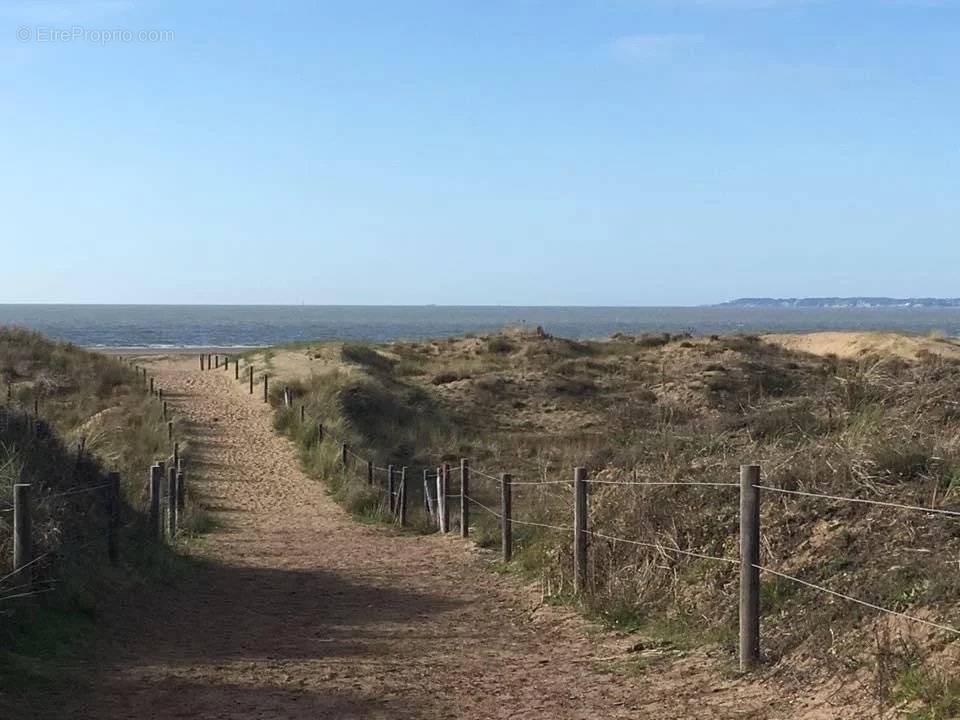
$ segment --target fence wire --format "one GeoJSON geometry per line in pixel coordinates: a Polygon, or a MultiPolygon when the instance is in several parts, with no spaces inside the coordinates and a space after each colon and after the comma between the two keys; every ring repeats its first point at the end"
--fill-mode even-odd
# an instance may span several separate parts
{"type": "Polygon", "coordinates": [[[753,485],[757,489],[782,494],[831,500],[908,510],[956,517],[960,517],[960,511],[955,511],[884,501],[827,494],[796,490],[791,490],[763,485],[753,485]]]}
{"type": "Polygon", "coordinates": [[[669,552],[686,556],[738,565],[742,563],[737,559],[709,555],[679,548],[675,548],[660,544],[650,543],[622,538],[608,535],[594,531],[587,530],[587,534],[597,537],[612,541],[625,543],[653,549],[664,552],[669,552]]]}
{"type": "Polygon", "coordinates": [[[759,570],[827,594],[847,600],[860,605],[891,615],[955,634],[960,636],[960,630],[890,609],[865,601],[782,572],[758,565],[752,566],[759,570]]]}

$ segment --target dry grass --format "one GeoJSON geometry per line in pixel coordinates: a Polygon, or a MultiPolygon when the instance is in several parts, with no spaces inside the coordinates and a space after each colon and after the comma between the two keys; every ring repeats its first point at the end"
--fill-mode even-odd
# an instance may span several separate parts
{"type": "MultiPolygon", "coordinates": [[[[491,474],[504,470],[523,480],[566,480],[577,465],[604,479],[736,482],[739,463],[758,462],[764,467],[764,483],[778,487],[956,509],[960,467],[960,364],[943,357],[922,355],[917,359],[863,355],[857,360],[813,356],[763,342],[758,337],[619,336],[603,342],[579,342],[545,336],[508,333],[491,336],[369,346],[344,352],[345,372],[317,374],[296,387],[313,421],[321,419],[363,456],[410,467],[416,479],[422,468],[464,456],[491,474]]],[[[771,567],[896,610],[960,625],[960,574],[944,565],[960,552],[960,533],[951,519],[872,507],[763,493],[763,562],[771,567]]],[[[737,566],[597,539],[591,544],[591,590],[576,602],[606,622],[689,644],[711,643],[732,657],[735,646],[737,566]]],[[[809,682],[856,672],[871,652],[876,613],[765,574],[763,580],[763,647],[769,662],[803,666],[797,676],[809,682]]],[[[737,489],[599,485],[591,494],[591,526],[605,534],[722,557],[737,558],[737,489]]],[[[543,582],[546,595],[562,602],[572,599],[570,543],[565,533],[517,527],[514,567],[543,582]]],[[[571,522],[572,493],[566,484],[517,489],[514,505],[517,518],[566,526],[571,522]]],[[[304,445],[308,465],[321,475],[338,472],[337,448],[304,445]]],[[[918,640],[917,661],[955,652],[951,637],[936,632],[918,640]]],[[[496,521],[477,508],[474,536],[481,545],[497,545],[496,521]]],[[[475,475],[473,495],[495,508],[499,498],[494,484],[475,475]]],[[[289,431],[300,422],[290,411],[278,421],[289,431]]]]}
{"type": "MultiPolygon", "coordinates": [[[[143,512],[147,469],[154,459],[168,456],[167,430],[158,402],[147,397],[135,372],[115,358],[94,354],[16,327],[0,330],[0,507],[10,507],[14,482],[31,483],[34,556],[46,556],[33,567],[37,589],[54,589],[39,602],[34,598],[6,600],[25,580],[15,575],[0,585],[0,642],[6,651],[0,655],[0,679],[22,681],[38,659],[60,652],[60,646],[89,625],[97,610],[99,597],[170,567],[172,559],[168,550],[147,539],[143,512]],[[121,472],[123,496],[120,565],[111,568],[106,557],[106,493],[100,489],[65,495],[60,493],[105,485],[110,470],[121,472]],[[40,414],[34,416],[35,400],[40,414]]],[[[0,512],[0,577],[12,571],[12,512],[0,512]]],[[[191,502],[186,515],[188,529],[204,520],[191,502]]]]}

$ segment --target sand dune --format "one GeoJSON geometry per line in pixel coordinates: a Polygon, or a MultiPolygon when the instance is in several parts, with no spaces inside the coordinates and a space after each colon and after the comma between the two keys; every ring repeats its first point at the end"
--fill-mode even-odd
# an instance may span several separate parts
{"type": "Polygon", "coordinates": [[[913,360],[926,352],[952,359],[960,359],[960,339],[930,336],[918,336],[887,332],[818,332],[806,334],[765,334],[762,339],[789,349],[820,355],[833,354],[842,358],[856,358],[871,354],[889,355],[913,360]]]}

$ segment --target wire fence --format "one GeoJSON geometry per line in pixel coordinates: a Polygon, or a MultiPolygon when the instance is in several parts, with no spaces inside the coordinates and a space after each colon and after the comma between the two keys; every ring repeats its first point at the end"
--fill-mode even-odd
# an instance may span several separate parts
{"type": "MultiPolygon", "coordinates": [[[[76,481],[83,463],[90,461],[86,472],[103,481],[90,484],[82,483],[50,491],[43,481],[13,483],[13,503],[3,503],[0,512],[4,523],[11,514],[12,553],[11,570],[0,577],[0,603],[29,598],[56,591],[66,578],[48,576],[63,569],[58,561],[78,558],[86,550],[98,545],[105,546],[107,559],[114,565],[120,560],[120,532],[143,522],[139,509],[130,510],[134,517],[124,524],[120,474],[115,472],[105,472],[86,449],[86,439],[82,437],[77,444],[72,476],[76,481]],[[49,543],[49,535],[58,545],[41,550],[35,547],[37,533],[34,527],[35,517],[47,517],[38,513],[39,504],[56,503],[58,518],[69,517],[63,512],[74,513],[80,525],[89,526],[91,522],[103,523],[85,540],[60,533],[44,533],[44,542],[49,543]],[[80,504],[87,497],[88,503],[80,504]]],[[[146,369],[135,365],[121,357],[116,359],[131,366],[142,389],[157,402],[158,415],[166,424],[166,438],[173,453],[154,464],[147,480],[149,502],[148,533],[157,540],[172,539],[179,532],[181,512],[185,501],[186,474],[169,402],[155,378],[149,376],[146,369]],[[159,477],[169,469],[169,478],[159,477]]],[[[46,443],[35,447],[44,453],[64,456],[62,462],[66,461],[66,446],[60,440],[51,422],[41,415],[44,405],[41,397],[35,394],[29,404],[14,396],[12,386],[8,384],[6,404],[0,407],[0,430],[30,437],[32,442],[46,443]]]]}
{"type": "MultiPolygon", "coordinates": [[[[507,562],[512,558],[513,526],[531,527],[570,535],[573,553],[573,580],[576,592],[582,594],[588,591],[588,557],[591,541],[627,545],[650,551],[662,558],[689,558],[739,567],[740,667],[745,670],[754,666],[760,659],[760,573],[768,574],[828,596],[844,600],[879,612],[955,635],[960,634],[960,630],[944,622],[935,622],[850,595],[761,563],[761,497],[775,495],[903,510],[945,517],[959,517],[960,511],[870,498],[855,497],[775,487],[760,482],[760,468],[754,465],[742,466],[739,482],[715,481],[688,478],[664,480],[652,476],[614,477],[588,477],[585,469],[577,468],[570,480],[552,478],[522,479],[489,467],[475,469],[466,459],[457,464],[440,463],[422,470],[424,509],[442,534],[451,531],[450,501],[460,500],[459,524],[461,537],[469,537],[471,526],[469,508],[475,508],[500,525],[502,558],[507,562]],[[681,547],[649,539],[624,537],[590,526],[589,486],[631,489],[662,488],[739,491],[739,557],[733,557],[707,552],[695,547],[681,547]],[[537,488],[572,490],[572,524],[561,524],[536,516],[545,512],[542,506],[531,505],[522,513],[517,513],[513,501],[514,491],[537,488]],[[470,483],[475,480],[488,482],[487,488],[474,489],[470,483]],[[451,483],[451,476],[460,473],[459,492],[451,483]],[[499,495],[499,503],[485,499],[492,493],[499,495]]],[[[360,455],[339,438],[345,474],[349,460],[386,475],[382,488],[388,509],[401,524],[405,524],[409,474],[406,467],[382,466],[360,455]]]]}

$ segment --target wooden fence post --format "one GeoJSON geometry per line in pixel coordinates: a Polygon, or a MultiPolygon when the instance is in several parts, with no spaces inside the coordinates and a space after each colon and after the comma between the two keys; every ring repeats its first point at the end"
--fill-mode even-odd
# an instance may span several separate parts
{"type": "MultiPolygon", "coordinates": [[[[173,421],[167,421],[168,437],[168,441],[173,443],[174,431],[174,425],[173,421]]],[[[166,403],[164,406],[165,412],[166,410],[166,403]]],[[[166,416],[166,411],[164,415],[166,416]]]]}
{"type": "Polygon", "coordinates": [[[424,502],[424,509],[428,516],[432,519],[434,518],[433,506],[431,501],[432,499],[430,489],[429,474],[427,468],[422,471],[424,502]]]}
{"type": "Polygon", "coordinates": [[[150,529],[151,533],[154,538],[160,538],[162,530],[161,521],[161,501],[163,469],[159,463],[155,463],[151,468],[150,481],[150,493],[149,516],[150,529]]]}
{"type": "Polygon", "coordinates": [[[229,371],[229,356],[225,356],[224,360],[224,364],[223,366],[225,371],[229,371]]]}
{"type": "Polygon", "coordinates": [[[254,374],[253,367],[249,365],[248,369],[249,373],[249,394],[253,395],[254,391],[254,374]]]}
{"type": "Polygon", "coordinates": [[[469,535],[469,500],[467,499],[469,494],[469,461],[466,459],[461,459],[460,468],[461,481],[460,490],[460,523],[461,537],[466,539],[469,535]]]}
{"type": "Polygon", "coordinates": [[[511,482],[512,478],[510,474],[502,473],[501,478],[501,531],[502,559],[504,563],[509,563],[512,559],[512,511],[511,482]]]}
{"type": "Polygon", "coordinates": [[[173,442],[173,465],[179,472],[180,468],[179,442],[173,442]]]}
{"type": "Polygon", "coordinates": [[[234,363],[235,367],[235,380],[239,380],[239,359],[235,359],[234,363]]]}
{"type": "Polygon", "coordinates": [[[305,407],[302,403],[300,406],[300,422],[302,425],[305,421],[305,407]]]}
{"type": "Polygon", "coordinates": [[[443,478],[443,501],[441,506],[443,515],[442,520],[442,532],[447,533],[450,531],[450,505],[449,500],[450,474],[450,465],[446,462],[442,464],[443,478]]]}
{"type": "Polygon", "coordinates": [[[341,443],[341,463],[344,468],[347,466],[348,456],[348,447],[346,443],[341,443]]]}
{"type": "Polygon", "coordinates": [[[392,515],[395,511],[396,505],[394,491],[395,493],[394,470],[394,465],[387,465],[387,490],[389,501],[389,509],[392,515]]]}
{"type": "Polygon", "coordinates": [[[760,481],[760,467],[756,465],[742,465],[740,471],[740,585],[739,608],[739,663],[741,672],[749,670],[758,663],[760,656],[759,602],[760,590],[760,509],[758,485],[760,481]]]}
{"type": "MultiPolygon", "coordinates": [[[[13,523],[14,527],[13,562],[13,570],[17,571],[33,562],[31,507],[30,496],[31,484],[17,483],[13,485],[14,497],[14,514],[13,523]]],[[[32,565],[24,571],[26,574],[17,578],[19,584],[31,583],[34,574],[32,565]]]]}
{"type": "Polygon", "coordinates": [[[164,389],[160,388],[158,390],[158,399],[161,401],[163,401],[163,390],[164,389]]]}
{"type": "Polygon", "coordinates": [[[577,467],[574,471],[574,582],[576,593],[585,593],[587,586],[587,532],[588,522],[587,485],[586,481],[587,473],[585,468],[577,467]]]}
{"type": "MultiPolygon", "coordinates": [[[[163,401],[162,406],[162,418],[166,421],[168,417],[168,410],[166,401],[163,401]]],[[[168,439],[172,438],[172,433],[171,433],[169,438],[168,439]]]]}
{"type": "Polygon", "coordinates": [[[402,528],[406,526],[407,516],[407,487],[406,483],[407,477],[407,469],[405,466],[401,468],[401,475],[398,502],[399,500],[399,509],[398,513],[399,517],[399,524],[402,528]]]}
{"type": "Polygon", "coordinates": [[[368,460],[367,463],[367,475],[368,485],[374,485],[374,467],[373,462],[368,460]]]}
{"type": "Polygon", "coordinates": [[[212,354],[208,353],[207,356],[207,368],[208,370],[212,368],[212,354]]]}
{"type": "Polygon", "coordinates": [[[150,376],[149,381],[149,391],[151,395],[155,395],[154,382],[154,378],[150,376]]]}
{"type": "Polygon", "coordinates": [[[268,387],[268,374],[264,372],[263,379],[263,400],[266,404],[269,400],[268,387]]]}
{"type": "Polygon", "coordinates": [[[107,534],[108,556],[110,562],[115,564],[119,558],[119,540],[120,510],[120,473],[111,471],[108,476],[109,481],[107,510],[108,514],[108,529],[107,534]]]}
{"type": "Polygon", "coordinates": [[[214,364],[214,369],[219,369],[220,365],[220,359],[219,355],[215,355],[214,358],[215,366],[214,364]]]}
{"type": "Polygon", "coordinates": [[[178,481],[178,474],[175,466],[169,467],[168,490],[168,519],[169,521],[168,534],[169,539],[174,539],[177,533],[179,523],[178,516],[178,502],[179,498],[178,481]]]}
{"type": "Polygon", "coordinates": [[[443,473],[442,466],[437,466],[436,471],[436,480],[435,484],[436,492],[435,498],[436,516],[436,524],[438,529],[443,533],[442,516],[442,506],[444,490],[443,487],[443,473]]]}
{"type": "Polygon", "coordinates": [[[181,514],[185,507],[186,485],[186,475],[184,471],[178,469],[177,478],[177,493],[176,502],[178,509],[178,515],[181,514]]]}
{"type": "Polygon", "coordinates": [[[204,369],[204,355],[201,353],[199,357],[199,361],[200,369],[202,372],[204,369]]]}

